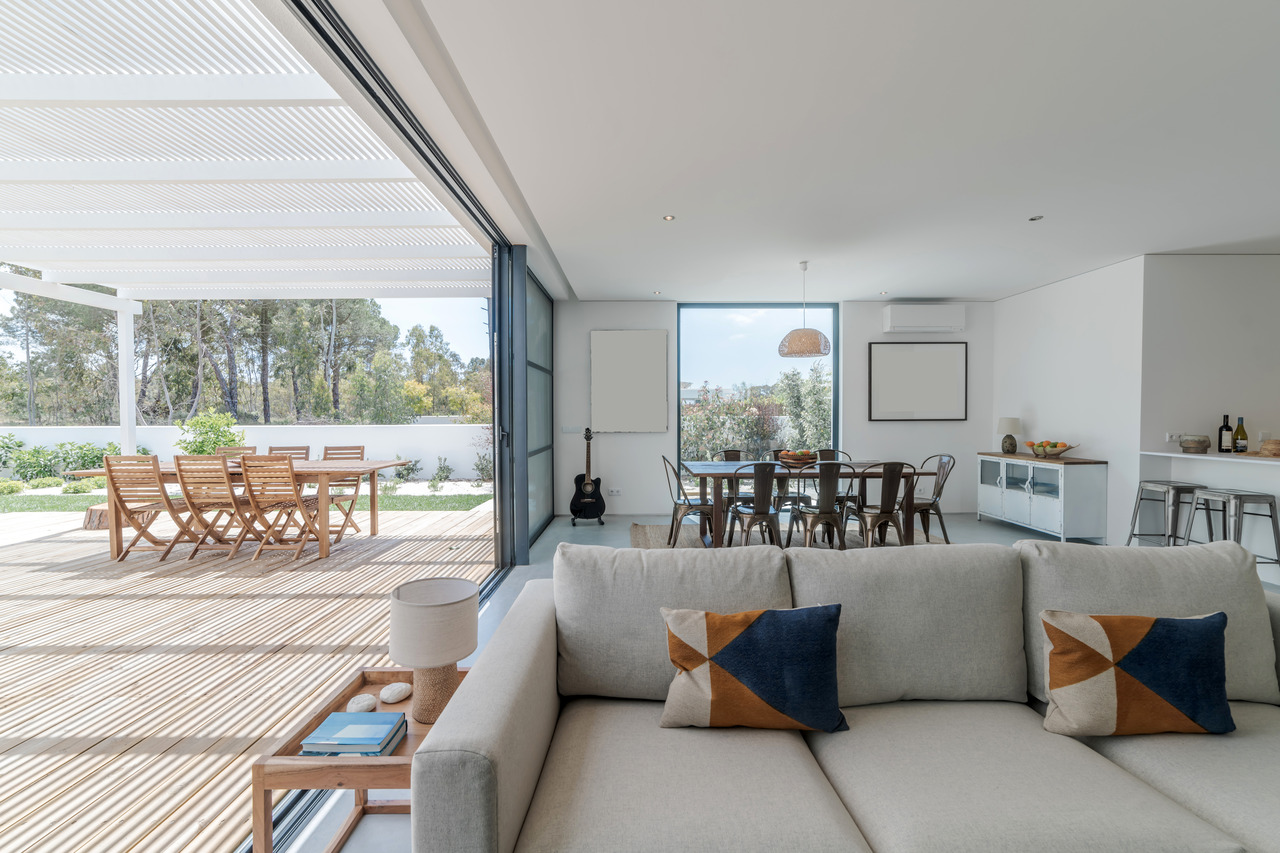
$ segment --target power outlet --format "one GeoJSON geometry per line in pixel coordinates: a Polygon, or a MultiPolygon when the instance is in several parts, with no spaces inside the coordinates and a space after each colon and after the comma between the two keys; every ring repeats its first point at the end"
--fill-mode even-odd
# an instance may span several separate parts
{"type": "Polygon", "coordinates": [[[619,496],[622,494],[622,490],[619,488],[609,488],[607,491],[608,496],[619,496]]]}
{"type": "Polygon", "coordinates": [[[1165,441],[1170,442],[1181,441],[1182,437],[1182,434],[1167,432],[1165,434],[1165,441]]]}

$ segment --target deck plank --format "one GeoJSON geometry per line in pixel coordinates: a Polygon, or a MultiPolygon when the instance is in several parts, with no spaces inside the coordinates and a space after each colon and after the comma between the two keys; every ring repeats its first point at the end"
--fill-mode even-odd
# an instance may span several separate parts
{"type": "Polygon", "coordinates": [[[78,514],[60,530],[56,519],[39,518],[39,537],[5,540],[5,533],[24,529],[10,517],[0,524],[0,694],[0,850],[224,851],[248,835],[250,823],[250,766],[356,667],[387,665],[388,592],[406,579],[458,575],[482,582],[493,569],[493,506],[487,503],[468,512],[382,512],[379,537],[368,537],[367,512],[356,515],[365,533],[346,536],[327,560],[316,559],[313,545],[297,563],[279,551],[253,563],[250,548],[230,561],[216,551],[187,562],[190,546],[181,546],[162,564],[153,552],[137,552],[119,564],[106,557],[106,531],[80,531],[78,514]]]}

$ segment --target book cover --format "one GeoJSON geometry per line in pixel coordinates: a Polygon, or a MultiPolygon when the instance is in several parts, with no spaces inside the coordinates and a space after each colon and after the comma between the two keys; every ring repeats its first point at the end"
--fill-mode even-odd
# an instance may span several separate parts
{"type": "Polygon", "coordinates": [[[310,756],[335,756],[339,755],[368,756],[388,755],[394,752],[407,735],[407,722],[402,720],[381,749],[366,751],[362,748],[351,751],[336,751],[331,747],[322,747],[311,749],[303,748],[299,754],[310,756]]]}
{"type": "Polygon", "coordinates": [[[320,752],[344,752],[348,751],[375,752],[381,749],[394,734],[398,727],[405,725],[404,713],[382,712],[333,712],[302,741],[302,749],[320,752]]]}

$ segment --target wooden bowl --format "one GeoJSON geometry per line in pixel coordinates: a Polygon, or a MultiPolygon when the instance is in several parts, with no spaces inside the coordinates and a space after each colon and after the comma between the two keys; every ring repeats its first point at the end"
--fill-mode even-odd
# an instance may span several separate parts
{"type": "Polygon", "coordinates": [[[779,461],[790,467],[803,467],[819,460],[817,453],[802,454],[787,451],[779,453],[779,461]]]}
{"type": "Polygon", "coordinates": [[[1042,458],[1052,458],[1060,456],[1070,450],[1077,448],[1080,445],[1068,445],[1064,447],[1056,447],[1048,448],[1036,445],[1033,445],[1032,449],[1035,455],[1042,458]]]}

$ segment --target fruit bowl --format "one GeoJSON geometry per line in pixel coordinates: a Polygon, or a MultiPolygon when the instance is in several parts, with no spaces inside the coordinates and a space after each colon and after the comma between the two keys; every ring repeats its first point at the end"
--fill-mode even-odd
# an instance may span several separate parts
{"type": "Polygon", "coordinates": [[[1072,445],[1059,442],[1052,446],[1036,444],[1031,444],[1031,450],[1035,456],[1043,458],[1051,458],[1061,456],[1066,452],[1080,446],[1078,445],[1072,445]]]}
{"type": "Polygon", "coordinates": [[[790,467],[802,467],[818,461],[818,455],[814,452],[810,451],[806,453],[794,451],[783,451],[778,454],[779,461],[790,467]]]}

